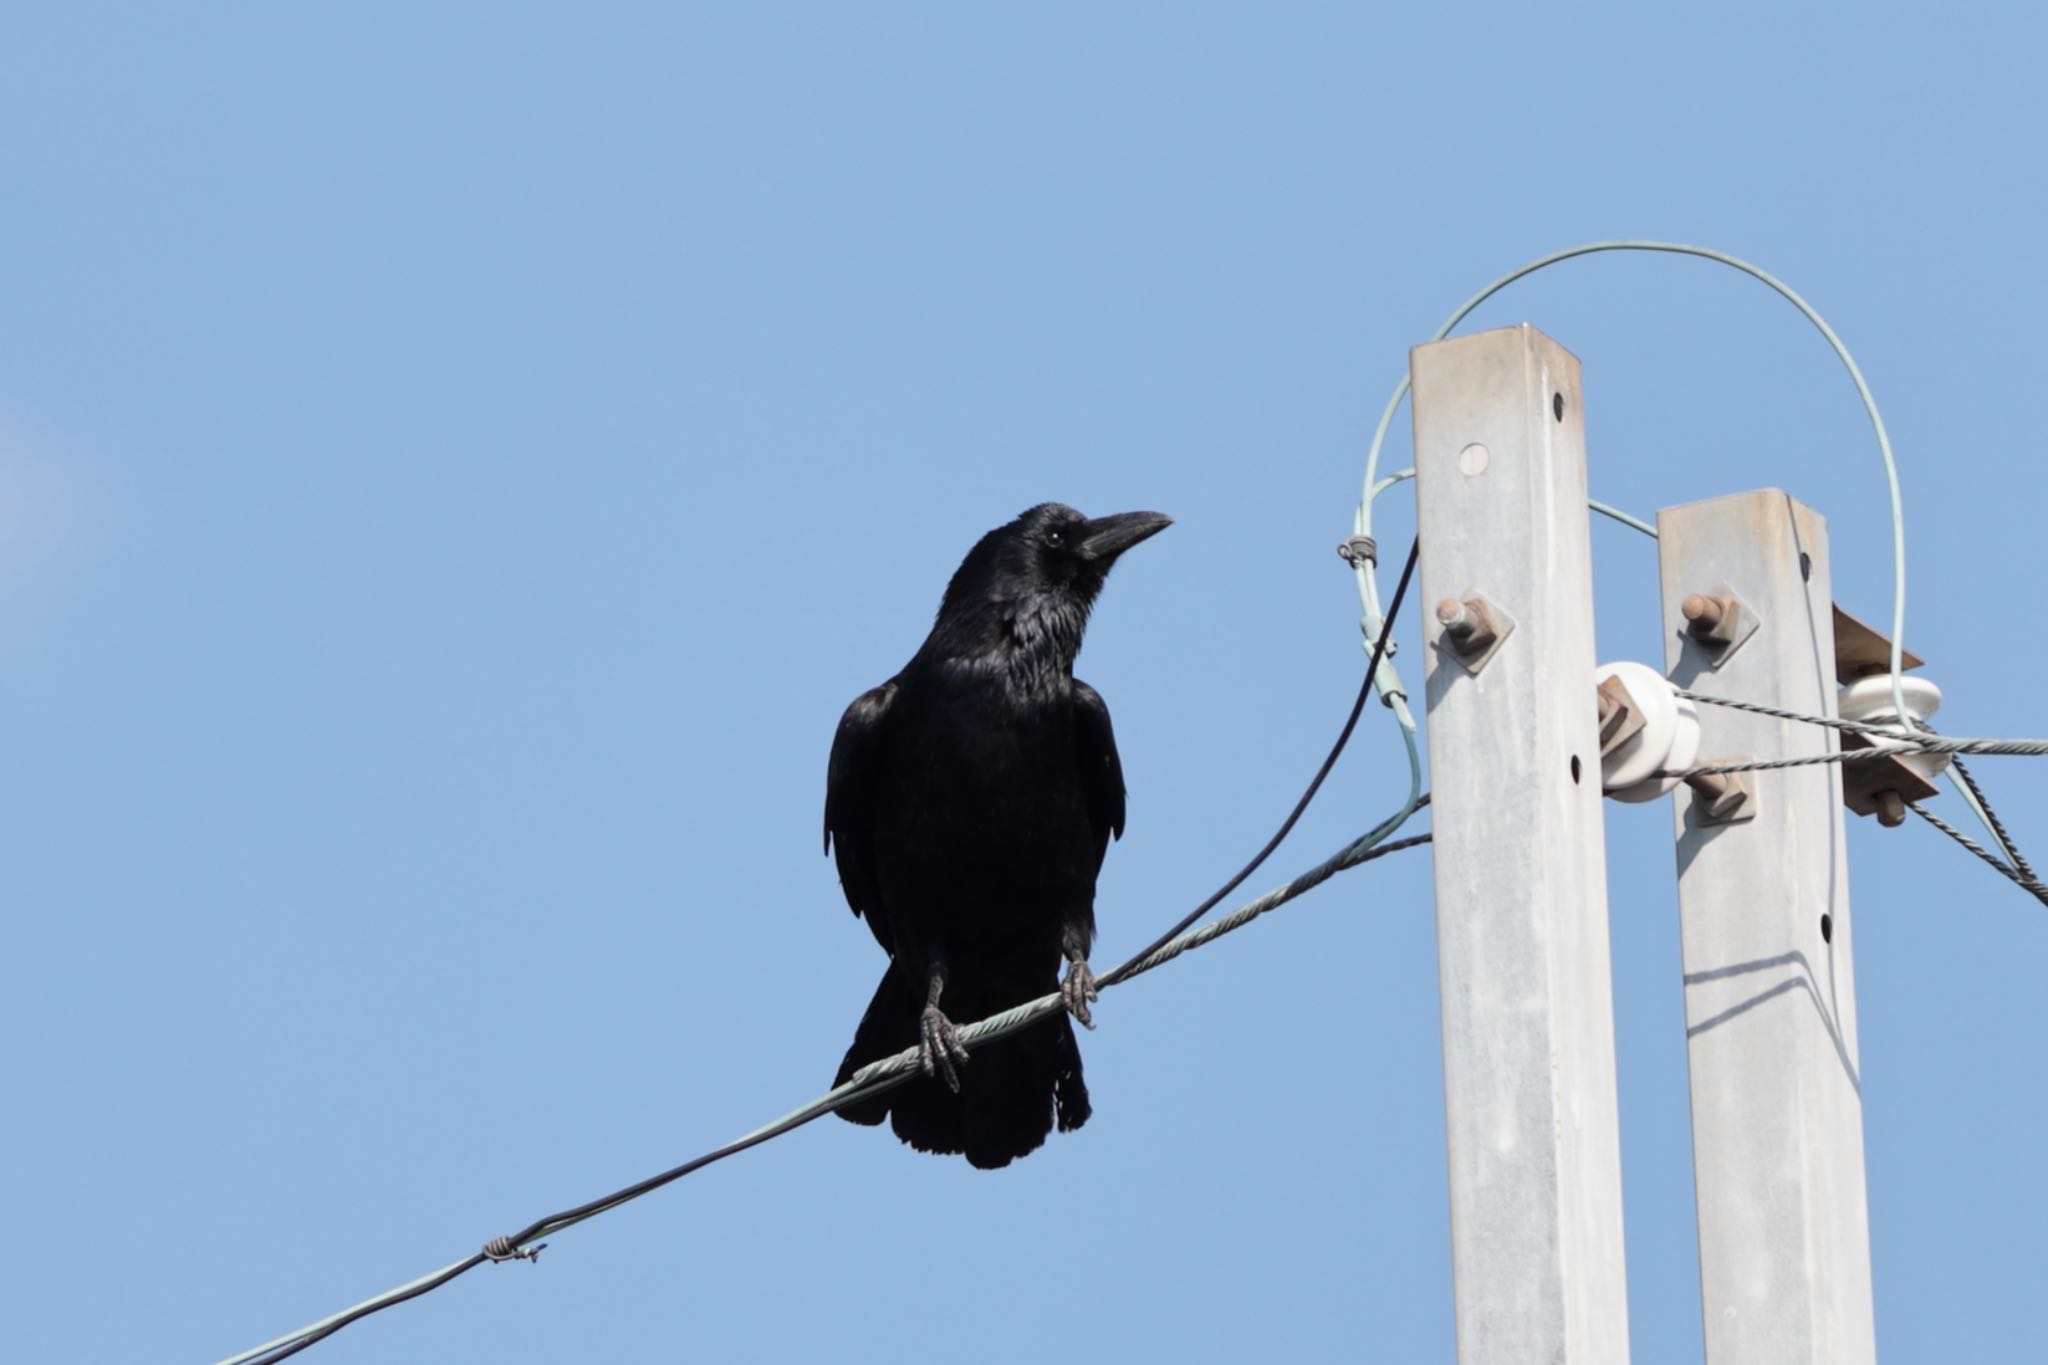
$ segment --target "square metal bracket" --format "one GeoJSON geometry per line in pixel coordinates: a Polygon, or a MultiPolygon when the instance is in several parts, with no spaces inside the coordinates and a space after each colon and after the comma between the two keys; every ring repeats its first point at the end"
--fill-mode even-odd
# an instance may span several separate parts
{"type": "Polygon", "coordinates": [[[1446,600],[1438,604],[1436,618],[1439,629],[1434,642],[1441,653],[1457,661],[1471,674],[1476,675],[1484,669],[1515,629],[1516,620],[1500,606],[1476,591],[1469,591],[1459,600],[1446,600]]]}
{"type": "MultiPolygon", "coordinates": [[[[1753,770],[1721,773],[1700,773],[1685,779],[1695,795],[1690,807],[1698,824],[1703,826],[1731,824],[1755,819],[1758,809],[1758,793],[1753,770]]],[[[1709,761],[1714,764],[1749,762],[1753,755],[1735,755],[1709,761]]]]}
{"type": "Polygon", "coordinates": [[[1760,619],[1754,609],[1736,593],[1732,586],[1722,582],[1705,594],[1693,594],[1684,599],[1683,611],[1688,623],[1683,634],[1703,651],[1711,668],[1720,669],[1758,629],[1760,619]]]}
{"type": "MultiPolygon", "coordinates": [[[[1888,827],[1895,827],[1905,821],[1904,803],[1928,800],[1939,794],[1939,788],[1920,773],[1899,758],[1889,757],[1842,764],[1842,796],[1847,809],[1860,816],[1876,815],[1888,827]]],[[[1845,732],[1840,737],[1842,750],[1851,751],[1874,747],[1873,740],[1853,732],[1845,732]]]]}
{"type": "Polygon", "coordinates": [[[1601,757],[1605,759],[1646,727],[1647,722],[1641,707],[1618,676],[1609,676],[1599,683],[1596,690],[1596,700],[1601,757]]]}

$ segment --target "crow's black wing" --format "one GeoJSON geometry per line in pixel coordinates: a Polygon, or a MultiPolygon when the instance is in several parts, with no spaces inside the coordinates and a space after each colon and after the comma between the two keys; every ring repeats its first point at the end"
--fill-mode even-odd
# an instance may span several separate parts
{"type": "Polygon", "coordinates": [[[842,715],[830,753],[824,819],[824,844],[826,852],[833,853],[847,902],[856,915],[865,918],[881,946],[894,955],[893,935],[880,900],[874,868],[872,797],[879,766],[884,720],[897,691],[894,679],[857,697],[842,715]]]}
{"type": "Polygon", "coordinates": [[[1098,871],[1111,838],[1121,836],[1125,825],[1126,795],[1123,773],[1106,704],[1093,688],[1077,679],[1074,683],[1075,738],[1077,757],[1096,841],[1095,863],[1098,871]]]}

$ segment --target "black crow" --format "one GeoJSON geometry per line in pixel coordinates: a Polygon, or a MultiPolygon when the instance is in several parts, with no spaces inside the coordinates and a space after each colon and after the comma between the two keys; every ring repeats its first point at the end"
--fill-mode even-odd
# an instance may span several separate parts
{"type": "Polygon", "coordinates": [[[856,698],[839,723],[829,761],[824,833],[848,902],[892,959],[838,1071],[837,1085],[867,1063],[916,1045],[925,1076],[837,1112],[857,1124],[876,1125],[888,1116],[898,1137],[920,1151],[964,1154],[976,1168],[998,1168],[1037,1149],[1053,1126],[1077,1130],[1091,1114],[1075,1034],[1063,1015],[967,1053],[947,1015],[975,1020],[1058,989],[1072,1015],[1090,1027],[1096,980],[1087,963],[1095,932],[1094,886],[1109,841],[1125,827],[1125,788],[1108,712],[1100,694],[1072,674],[1091,607],[1118,555],[1171,524],[1165,515],[1141,511],[1091,520],[1069,507],[1049,502],[984,535],[952,576],[928,639],[894,678],[856,698]]]}

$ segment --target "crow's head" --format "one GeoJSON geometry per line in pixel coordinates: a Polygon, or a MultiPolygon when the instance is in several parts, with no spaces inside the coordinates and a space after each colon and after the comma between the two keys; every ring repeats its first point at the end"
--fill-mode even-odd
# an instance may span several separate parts
{"type": "Polygon", "coordinates": [[[1156,512],[1133,512],[1092,519],[1063,504],[1047,503],[1030,508],[1013,521],[986,534],[969,553],[950,582],[941,606],[936,634],[953,635],[952,645],[1001,643],[1007,648],[1038,652],[1038,646],[1051,646],[1070,666],[1091,607],[1116,559],[1125,551],[1170,525],[1171,519],[1156,512]]]}
{"type": "Polygon", "coordinates": [[[1049,502],[1028,510],[1008,526],[992,534],[1008,541],[1041,585],[1070,592],[1091,602],[1099,592],[1112,565],[1123,552],[1172,524],[1169,517],[1153,512],[1132,512],[1091,520],[1069,506],[1049,502]]]}
{"type": "Polygon", "coordinates": [[[1112,565],[1121,553],[1171,524],[1170,518],[1154,512],[1132,512],[1091,520],[1070,506],[1047,502],[1028,509],[1015,520],[986,534],[966,557],[948,587],[942,616],[950,609],[994,600],[1055,594],[1091,604],[1100,591],[1112,565]]]}

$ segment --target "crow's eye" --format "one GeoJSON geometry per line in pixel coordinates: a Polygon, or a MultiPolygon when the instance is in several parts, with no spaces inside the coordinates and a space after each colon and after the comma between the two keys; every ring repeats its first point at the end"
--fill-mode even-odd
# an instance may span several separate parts
{"type": "Polygon", "coordinates": [[[1064,533],[1059,529],[1055,528],[1047,531],[1044,537],[1045,543],[1052,548],[1062,548],[1065,543],[1064,533]]]}

